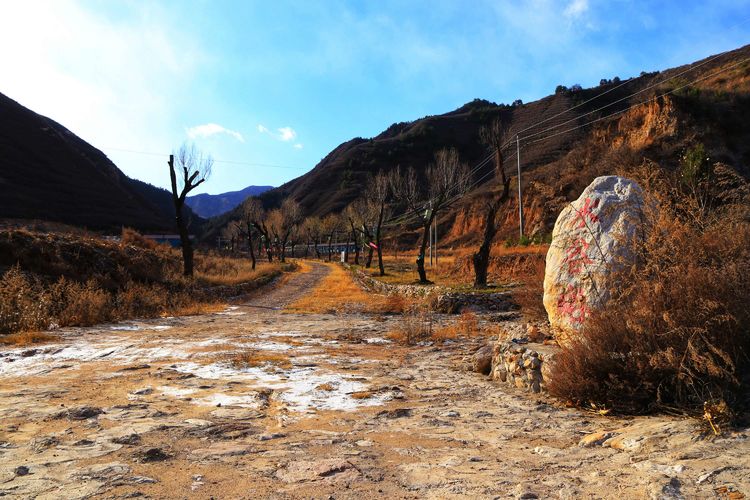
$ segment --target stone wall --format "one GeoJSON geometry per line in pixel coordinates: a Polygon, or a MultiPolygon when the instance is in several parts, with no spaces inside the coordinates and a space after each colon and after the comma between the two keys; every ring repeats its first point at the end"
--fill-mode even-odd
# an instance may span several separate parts
{"type": "MultiPolygon", "coordinates": [[[[455,315],[465,309],[482,311],[499,312],[511,311],[519,308],[511,301],[511,292],[498,292],[494,293],[478,292],[462,292],[452,291],[448,288],[434,285],[397,285],[385,283],[374,278],[359,270],[353,270],[353,276],[355,280],[363,289],[373,292],[387,295],[396,294],[408,297],[431,297],[436,311],[455,315]]],[[[352,267],[344,265],[350,269],[352,267]]]]}
{"type": "Polygon", "coordinates": [[[511,341],[500,341],[494,347],[493,353],[491,377],[495,380],[536,393],[547,387],[546,383],[549,379],[549,370],[550,362],[554,355],[553,349],[543,344],[521,344],[511,341]]]}

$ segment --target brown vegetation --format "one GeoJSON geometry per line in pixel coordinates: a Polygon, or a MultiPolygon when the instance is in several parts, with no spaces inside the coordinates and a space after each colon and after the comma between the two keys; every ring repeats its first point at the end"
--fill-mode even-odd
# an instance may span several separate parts
{"type": "Polygon", "coordinates": [[[397,311],[403,309],[403,300],[379,295],[370,294],[362,290],[353,280],[351,273],[339,265],[333,264],[326,264],[330,269],[330,273],[309,293],[286,308],[287,312],[302,313],[335,313],[347,310],[356,310],[364,312],[382,313],[389,312],[388,305],[397,311]]]}
{"type": "Polygon", "coordinates": [[[621,411],[635,412],[675,408],[703,415],[705,404],[715,407],[724,401],[735,408],[740,402],[743,379],[747,374],[750,333],[750,227],[747,217],[748,200],[746,184],[741,204],[724,204],[712,194],[712,212],[706,213],[703,205],[697,206],[691,190],[686,190],[677,180],[662,176],[654,177],[651,170],[639,180],[655,196],[650,205],[660,208],[649,215],[644,234],[636,246],[637,264],[618,271],[615,281],[621,285],[604,310],[593,316],[581,334],[569,340],[556,360],[549,389],[552,394],[579,404],[592,403],[621,411]]]}
{"type": "Polygon", "coordinates": [[[234,353],[228,357],[228,361],[234,366],[239,368],[256,367],[262,366],[268,364],[272,364],[286,369],[291,368],[292,364],[290,358],[282,353],[267,351],[262,351],[254,350],[234,353]]]}
{"type": "Polygon", "coordinates": [[[191,280],[181,277],[178,250],[148,240],[134,231],[125,229],[120,244],[87,236],[36,233],[24,230],[5,231],[0,236],[0,265],[8,266],[0,276],[0,334],[46,330],[50,325],[65,326],[82,326],[137,317],[197,314],[221,309],[224,296],[247,292],[253,285],[268,282],[283,269],[276,265],[265,265],[252,272],[250,261],[205,253],[196,254],[196,278],[191,280]]]}

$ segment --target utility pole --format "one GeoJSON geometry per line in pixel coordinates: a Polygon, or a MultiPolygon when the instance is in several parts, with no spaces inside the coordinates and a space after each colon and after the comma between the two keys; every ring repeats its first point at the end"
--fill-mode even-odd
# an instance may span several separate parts
{"type": "Polygon", "coordinates": [[[521,177],[520,154],[520,149],[519,138],[517,134],[517,171],[518,193],[519,215],[519,224],[520,238],[523,238],[524,234],[524,219],[523,215],[522,192],[521,177]]]}

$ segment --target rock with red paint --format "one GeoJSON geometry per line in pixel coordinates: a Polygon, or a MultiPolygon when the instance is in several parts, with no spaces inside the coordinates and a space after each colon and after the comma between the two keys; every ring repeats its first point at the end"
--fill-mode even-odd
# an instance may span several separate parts
{"type": "Polygon", "coordinates": [[[631,247],[644,218],[642,189],[633,181],[619,176],[603,176],[595,179],[583,192],[580,197],[565,208],[558,217],[553,232],[551,245],[547,255],[544,285],[544,304],[554,331],[565,333],[580,331],[591,312],[604,306],[610,296],[611,284],[607,278],[616,267],[628,262],[632,257],[631,247]]]}

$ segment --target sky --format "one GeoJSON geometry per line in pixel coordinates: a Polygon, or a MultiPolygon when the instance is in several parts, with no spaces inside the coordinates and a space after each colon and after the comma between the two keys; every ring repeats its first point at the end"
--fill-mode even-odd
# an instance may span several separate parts
{"type": "Polygon", "coordinates": [[[448,112],[478,97],[502,104],[521,99],[526,103],[553,93],[557,84],[596,86],[601,78],[637,76],[640,72],[670,68],[750,43],[750,0],[672,1],[600,0],[393,1],[181,0],[164,1],[0,0],[0,92],[41,114],[53,118],[102,151],[128,175],[161,187],[169,187],[167,156],[188,140],[216,160],[211,178],[196,191],[215,194],[254,185],[279,185],[308,171],[338,145],[354,137],[373,137],[393,123],[448,112]]]}

